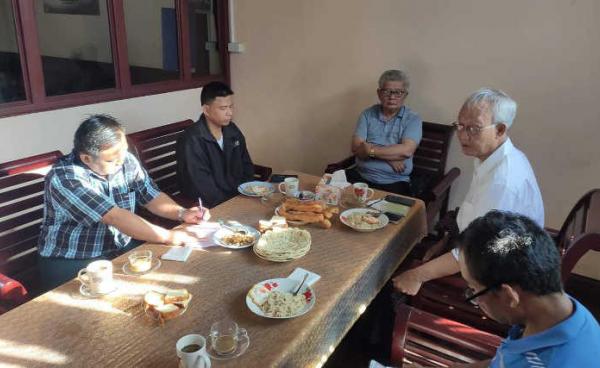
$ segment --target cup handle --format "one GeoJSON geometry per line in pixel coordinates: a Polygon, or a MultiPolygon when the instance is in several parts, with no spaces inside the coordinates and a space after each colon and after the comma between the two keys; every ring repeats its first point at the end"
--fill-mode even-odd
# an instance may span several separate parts
{"type": "Polygon", "coordinates": [[[206,353],[206,352],[204,353],[199,355],[196,365],[201,359],[201,365],[198,366],[201,368],[209,368],[210,366],[210,359],[206,353]]]}
{"type": "Polygon", "coordinates": [[[284,184],[286,183],[282,182],[278,184],[278,189],[280,193],[285,193],[285,191],[286,190],[282,189],[282,185],[286,185],[284,184]]]}
{"type": "Polygon", "coordinates": [[[248,333],[246,329],[244,328],[239,328],[238,331],[238,339],[242,337],[244,337],[248,338],[248,333]]]}
{"type": "Polygon", "coordinates": [[[87,273],[87,269],[81,269],[78,273],[77,278],[82,284],[87,285],[89,282],[89,277],[85,274],[87,273]]]}
{"type": "Polygon", "coordinates": [[[374,193],[374,190],[370,188],[367,188],[367,196],[366,198],[367,200],[373,197],[374,193]]]}

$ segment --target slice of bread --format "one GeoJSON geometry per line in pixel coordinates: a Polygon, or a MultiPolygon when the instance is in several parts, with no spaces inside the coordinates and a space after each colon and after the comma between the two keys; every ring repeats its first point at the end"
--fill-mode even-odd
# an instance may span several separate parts
{"type": "Polygon", "coordinates": [[[164,320],[168,320],[176,317],[180,315],[182,311],[183,310],[174,304],[166,304],[161,306],[155,307],[154,308],[160,315],[160,317],[164,320]]]}
{"type": "Polygon", "coordinates": [[[166,304],[177,303],[182,303],[187,301],[190,297],[190,296],[189,292],[185,289],[176,289],[172,290],[169,290],[164,297],[164,301],[166,304]]]}
{"type": "Polygon", "coordinates": [[[149,291],[149,292],[145,294],[144,299],[145,304],[155,307],[161,306],[165,304],[164,295],[155,291],[149,291]]]}

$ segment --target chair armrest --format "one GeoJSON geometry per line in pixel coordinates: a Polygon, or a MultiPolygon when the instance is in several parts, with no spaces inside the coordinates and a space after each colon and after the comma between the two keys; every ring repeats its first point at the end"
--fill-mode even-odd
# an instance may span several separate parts
{"type": "Polygon", "coordinates": [[[0,300],[11,301],[19,304],[26,301],[27,291],[23,285],[19,282],[5,275],[0,274],[0,300]]]}
{"type": "Polygon", "coordinates": [[[459,168],[454,167],[445,174],[442,178],[431,190],[431,192],[435,198],[437,198],[443,195],[448,191],[455,179],[459,176],[461,172],[459,168]]]}
{"type": "Polygon", "coordinates": [[[255,171],[254,177],[259,180],[262,181],[267,181],[270,177],[272,173],[272,168],[260,165],[254,164],[254,173],[255,171]]]}
{"type": "Polygon", "coordinates": [[[325,173],[329,173],[330,174],[338,170],[347,169],[351,167],[355,164],[355,158],[354,156],[350,156],[341,161],[334,163],[328,164],[325,170],[325,173]]]}

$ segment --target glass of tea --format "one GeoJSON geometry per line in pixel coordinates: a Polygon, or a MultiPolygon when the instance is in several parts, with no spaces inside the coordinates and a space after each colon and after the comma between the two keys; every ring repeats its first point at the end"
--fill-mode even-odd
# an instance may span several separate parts
{"type": "Polygon", "coordinates": [[[212,349],[215,353],[221,356],[226,356],[235,353],[238,347],[238,344],[240,340],[247,337],[247,332],[244,328],[240,328],[234,321],[228,320],[224,320],[222,321],[216,322],[211,326],[210,335],[210,341],[212,349]]]}

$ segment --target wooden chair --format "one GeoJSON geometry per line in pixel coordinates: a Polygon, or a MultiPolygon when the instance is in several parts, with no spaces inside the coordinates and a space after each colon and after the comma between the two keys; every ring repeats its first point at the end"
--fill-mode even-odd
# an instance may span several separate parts
{"type": "MultiPolygon", "coordinates": [[[[449,147],[454,128],[450,125],[428,122],[423,122],[423,137],[413,157],[413,171],[411,175],[411,188],[413,196],[422,199],[426,203],[427,221],[430,233],[433,231],[436,217],[441,217],[446,213],[447,209],[450,189],[453,182],[460,174],[460,169],[454,167],[446,173],[445,171],[449,147]]],[[[355,158],[351,156],[339,162],[327,165],[325,172],[332,173],[338,170],[352,168],[355,164],[355,158]]]]}
{"type": "Polygon", "coordinates": [[[130,149],[139,159],[141,163],[162,192],[166,193],[183,206],[188,207],[196,203],[181,194],[176,175],[177,166],[176,153],[176,142],[178,137],[185,129],[194,123],[190,119],[129,134],[127,136],[130,145],[130,149]]]}
{"type": "Polygon", "coordinates": [[[40,231],[40,224],[43,218],[44,202],[44,179],[46,174],[57,159],[63,155],[59,150],[51,152],[0,164],[0,273],[20,281],[34,295],[41,293],[37,265],[37,244],[40,231]]]}
{"type": "MultiPolygon", "coordinates": [[[[478,307],[464,301],[464,290],[467,285],[459,275],[454,275],[425,283],[418,294],[410,299],[410,303],[417,308],[455,320],[489,332],[504,336],[509,327],[486,317],[478,307]]],[[[556,232],[555,242],[563,258],[563,281],[565,281],[580,256],[592,247],[590,237],[595,233],[600,233],[600,189],[594,189],[583,195],[576,203],[562,225],[560,231],[556,232]],[[570,249],[570,256],[566,256],[570,249]]]]}
{"type": "Polygon", "coordinates": [[[396,316],[392,341],[391,356],[391,361],[394,366],[401,367],[405,361],[416,363],[429,367],[447,367],[454,363],[470,363],[492,358],[501,342],[502,337],[488,333],[454,321],[425,312],[399,302],[396,306],[396,316]]]}
{"type": "Polygon", "coordinates": [[[0,273],[0,315],[17,306],[25,302],[28,298],[27,291],[23,285],[19,282],[5,275],[0,273]]]}
{"type": "MultiPolygon", "coordinates": [[[[176,142],[179,135],[188,127],[194,123],[191,119],[178,122],[133,133],[127,135],[132,152],[139,158],[141,162],[157,185],[164,193],[169,194],[172,198],[185,207],[189,207],[196,204],[197,199],[186,198],[181,192],[177,180],[176,142]]],[[[255,176],[256,180],[267,181],[272,172],[271,168],[254,164],[255,176]]]]}

